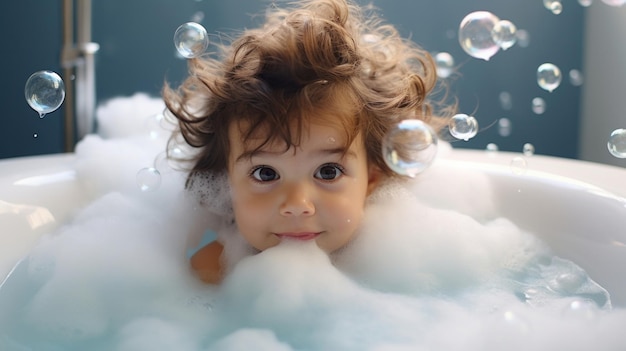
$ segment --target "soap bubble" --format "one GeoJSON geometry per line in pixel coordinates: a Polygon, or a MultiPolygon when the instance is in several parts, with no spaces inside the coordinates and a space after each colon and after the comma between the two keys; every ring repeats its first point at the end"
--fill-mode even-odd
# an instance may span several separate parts
{"type": "Polygon", "coordinates": [[[525,48],[529,46],[530,42],[530,35],[528,31],[521,29],[523,30],[517,30],[516,35],[517,40],[516,42],[519,47],[525,48]]]}
{"type": "Polygon", "coordinates": [[[495,152],[499,151],[499,148],[497,144],[493,143],[488,143],[486,146],[486,151],[491,152],[495,152]]]}
{"type": "Polygon", "coordinates": [[[538,67],[537,72],[537,81],[540,87],[545,90],[551,92],[559,86],[561,82],[562,77],[560,69],[555,65],[551,63],[544,63],[538,67]]]}
{"type": "Polygon", "coordinates": [[[65,96],[65,89],[63,80],[57,73],[46,70],[33,73],[28,79],[25,86],[25,98],[30,107],[39,113],[40,117],[44,117],[45,114],[55,111],[63,103],[65,96]]]}
{"type": "Polygon", "coordinates": [[[614,157],[621,158],[626,158],[626,129],[615,129],[611,134],[607,143],[608,150],[614,157]]]}
{"type": "Polygon", "coordinates": [[[422,172],[432,164],[437,152],[437,137],[434,131],[427,124],[420,120],[412,119],[408,119],[402,121],[386,134],[382,144],[383,152],[383,156],[386,163],[393,171],[401,175],[413,177],[422,172]]]}
{"type": "Polygon", "coordinates": [[[174,36],[174,43],[177,50],[180,55],[186,58],[193,58],[199,56],[207,49],[209,42],[207,31],[202,25],[194,22],[188,22],[178,27],[174,36]]]}
{"type": "Polygon", "coordinates": [[[199,23],[203,21],[205,17],[205,13],[202,11],[196,11],[191,17],[191,21],[194,22],[199,23]]]}
{"type": "Polygon", "coordinates": [[[449,126],[450,134],[456,138],[461,139],[466,141],[473,137],[477,134],[478,130],[478,123],[475,117],[464,114],[457,114],[451,118],[449,122],[449,126]]]}
{"type": "Polygon", "coordinates": [[[161,173],[155,168],[149,167],[139,170],[136,176],[137,185],[139,186],[140,190],[144,192],[153,191],[159,188],[161,181],[161,173]]]}
{"type": "Polygon", "coordinates": [[[544,99],[540,97],[536,97],[532,99],[532,110],[535,114],[539,115],[544,113],[546,109],[546,103],[544,99]]]}
{"type": "Polygon", "coordinates": [[[569,71],[569,75],[570,83],[574,86],[581,86],[583,83],[583,78],[582,74],[579,70],[573,69],[569,71]]]}
{"type": "Polygon", "coordinates": [[[593,2],[593,0],[578,0],[578,2],[581,6],[585,7],[589,7],[593,2]]]}
{"type": "Polygon", "coordinates": [[[530,143],[525,143],[523,146],[522,152],[524,155],[525,156],[530,156],[534,155],[535,151],[534,145],[533,145],[530,143]]]}
{"type": "Polygon", "coordinates": [[[506,110],[510,110],[512,109],[512,105],[513,103],[511,94],[508,92],[504,91],[499,94],[499,99],[502,109],[506,110]]]}
{"type": "Polygon", "coordinates": [[[563,8],[563,6],[560,0],[544,0],[543,2],[546,9],[550,10],[553,14],[558,15],[562,12],[563,8]]]}
{"type": "Polygon", "coordinates": [[[472,57],[479,58],[488,61],[493,55],[497,53],[500,47],[494,40],[492,36],[492,32],[495,26],[500,20],[498,17],[487,11],[477,11],[469,14],[462,19],[459,29],[459,42],[464,51],[472,57]]]}
{"type": "Polygon", "coordinates": [[[498,44],[501,49],[506,50],[514,45],[517,39],[516,34],[517,29],[515,25],[511,22],[507,20],[502,20],[497,22],[492,31],[492,37],[496,44],[498,44]]]}
{"type": "Polygon", "coordinates": [[[512,130],[512,125],[511,121],[507,118],[500,118],[498,121],[498,132],[500,136],[505,137],[509,136],[511,134],[512,130]]]}
{"type": "Polygon", "coordinates": [[[449,53],[445,52],[440,52],[435,55],[436,68],[438,76],[442,78],[447,78],[453,73],[454,69],[454,59],[449,53]]]}
{"type": "Polygon", "coordinates": [[[624,5],[626,2],[626,0],[602,0],[602,2],[610,6],[618,7],[624,5]]]}
{"type": "Polygon", "coordinates": [[[527,163],[526,161],[523,157],[517,156],[511,160],[510,167],[512,172],[517,175],[521,175],[525,173],[526,173],[527,167],[527,163]]]}

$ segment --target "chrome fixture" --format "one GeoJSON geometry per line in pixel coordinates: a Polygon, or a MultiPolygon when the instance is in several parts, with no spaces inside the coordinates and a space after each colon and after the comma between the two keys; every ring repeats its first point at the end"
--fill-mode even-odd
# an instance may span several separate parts
{"type": "Polygon", "coordinates": [[[63,0],[63,46],[61,52],[61,65],[66,88],[65,129],[65,152],[73,151],[75,142],[93,131],[95,124],[96,91],[95,86],[95,55],[99,49],[99,45],[91,41],[92,12],[91,0],[63,0]],[[74,17],[74,8],[76,8],[76,17],[74,17]]]}

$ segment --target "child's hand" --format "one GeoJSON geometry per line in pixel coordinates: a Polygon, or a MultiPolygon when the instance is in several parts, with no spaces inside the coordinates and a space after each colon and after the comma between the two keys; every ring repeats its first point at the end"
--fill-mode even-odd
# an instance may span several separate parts
{"type": "Polygon", "coordinates": [[[190,262],[192,268],[198,275],[201,280],[210,284],[219,284],[222,279],[222,270],[221,257],[223,249],[223,245],[216,241],[213,241],[200,249],[191,257],[190,262]]]}

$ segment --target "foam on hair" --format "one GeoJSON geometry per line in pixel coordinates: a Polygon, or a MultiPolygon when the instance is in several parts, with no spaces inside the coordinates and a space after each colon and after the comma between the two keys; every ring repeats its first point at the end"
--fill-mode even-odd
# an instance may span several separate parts
{"type": "Polygon", "coordinates": [[[226,172],[214,173],[216,172],[204,172],[193,175],[195,176],[189,179],[188,188],[191,195],[206,209],[210,212],[222,217],[228,221],[234,220],[234,216],[231,199],[230,188],[226,172]]]}

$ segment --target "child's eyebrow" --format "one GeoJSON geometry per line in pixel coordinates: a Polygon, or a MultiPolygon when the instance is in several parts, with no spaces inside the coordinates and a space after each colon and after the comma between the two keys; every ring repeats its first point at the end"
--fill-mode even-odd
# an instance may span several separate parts
{"type": "MultiPolygon", "coordinates": [[[[345,147],[338,147],[336,148],[322,149],[316,150],[312,152],[312,157],[321,157],[331,155],[335,155],[339,154],[346,158],[355,158],[357,154],[353,151],[345,147]]],[[[245,160],[249,160],[253,157],[269,157],[281,155],[288,151],[279,151],[257,150],[246,150],[237,157],[235,162],[237,163],[245,160]]]]}

